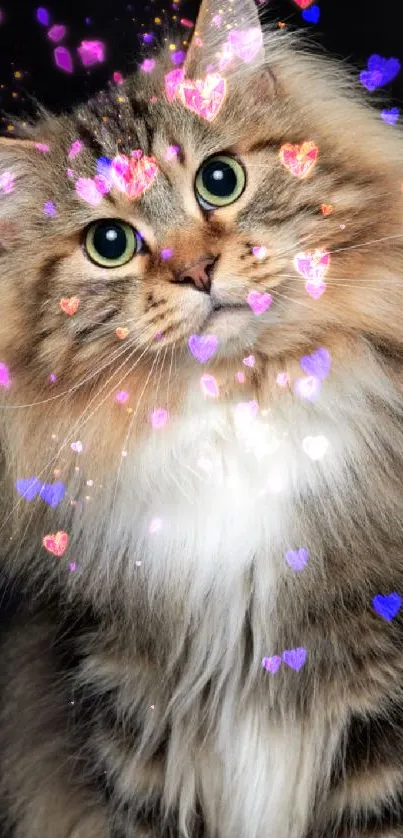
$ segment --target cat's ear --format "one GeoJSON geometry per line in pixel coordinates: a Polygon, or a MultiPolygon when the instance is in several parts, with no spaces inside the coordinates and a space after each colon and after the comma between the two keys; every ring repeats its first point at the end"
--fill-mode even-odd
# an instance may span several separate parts
{"type": "Polygon", "coordinates": [[[201,78],[208,72],[220,72],[225,75],[227,69],[232,71],[236,62],[248,64],[252,67],[259,66],[264,59],[263,35],[255,0],[235,0],[231,2],[220,0],[202,0],[194,31],[187,53],[184,65],[185,77],[191,79],[201,78]]]}

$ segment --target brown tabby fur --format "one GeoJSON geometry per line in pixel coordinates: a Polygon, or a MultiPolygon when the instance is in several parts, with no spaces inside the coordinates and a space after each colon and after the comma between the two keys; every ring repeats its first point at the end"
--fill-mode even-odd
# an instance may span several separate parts
{"type": "MultiPolygon", "coordinates": [[[[0,652],[0,838],[348,838],[403,837],[403,624],[400,612],[392,622],[382,619],[371,606],[374,595],[403,591],[403,212],[403,148],[399,130],[383,124],[339,66],[301,50],[287,34],[264,32],[265,54],[228,72],[228,95],[218,117],[210,123],[163,95],[163,74],[173,66],[164,52],[152,74],[141,73],[68,116],[44,118],[20,140],[2,139],[1,171],[15,174],[15,190],[0,194],[0,360],[10,368],[11,387],[3,390],[0,416],[1,566],[7,592],[21,601],[2,633],[0,652]],[[213,293],[242,302],[251,289],[271,292],[274,305],[261,317],[243,315],[242,326],[231,338],[223,325],[218,353],[201,368],[187,350],[187,338],[200,330],[210,304],[208,296],[176,281],[184,266],[207,253],[220,257],[213,274],[213,293]],[[70,165],[77,177],[93,177],[96,158],[139,148],[156,158],[161,170],[153,186],[134,202],[114,191],[95,208],[80,200],[65,169],[70,165]],[[120,217],[141,231],[148,249],[123,267],[108,271],[89,262],[81,246],[82,230],[97,217],[120,217]],[[238,155],[247,169],[247,188],[237,202],[209,214],[201,211],[192,192],[196,170],[207,156],[225,151],[238,155]],[[258,461],[237,439],[231,405],[256,398],[264,431],[281,439],[276,465],[286,487],[257,493],[275,454],[258,461]],[[332,370],[314,404],[275,384],[277,372],[288,371],[292,383],[301,375],[300,358],[320,347],[331,351],[332,370]],[[310,298],[292,262],[296,252],[323,247],[332,252],[326,292],[318,301],[310,298]],[[319,146],[318,164],[306,179],[294,178],[278,161],[281,144],[311,140],[319,146]],[[66,483],[66,499],[54,510],[38,498],[29,503],[17,495],[14,481],[34,475],[66,483]],[[274,676],[261,667],[262,658],[301,646],[309,652],[299,673],[284,665],[274,676]],[[42,548],[43,535],[59,530],[70,533],[68,551],[58,559],[42,548]],[[223,469],[220,483],[196,470],[205,443],[223,469]],[[302,449],[303,437],[325,435],[331,445],[321,460],[311,460],[302,449]],[[286,566],[284,554],[301,546],[309,548],[309,563],[300,574],[286,566]],[[203,398],[198,384],[202,370],[218,379],[220,399],[203,398]],[[160,431],[151,430],[149,411],[168,405],[170,422],[160,431]],[[81,300],[76,316],[60,312],[59,299],[75,295],[81,300]],[[68,148],[80,137],[86,149],[68,164],[68,148]],[[112,396],[123,387],[132,395],[127,406],[117,405],[112,396]],[[156,515],[163,519],[163,530],[150,536],[147,526],[156,515]],[[182,149],[177,159],[167,162],[165,151],[172,143],[182,149]],[[128,324],[129,337],[119,343],[114,329],[128,324]],[[41,208],[52,199],[58,214],[50,219],[41,208]],[[251,248],[265,244],[268,255],[258,261],[251,248]],[[246,369],[241,360],[253,352],[256,366],[246,369]],[[79,438],[85,448],[79,457],[70,447],[79,438]],[[163,262],[158,253],[169,246],[173,258],[163,262]],[[35,141],[49,144],[49,154],[37,151],[35,141]],[[324,202],[334,207],[326,218],[319,208],[324,202]],[[235,374],[243,368],[247,380],[240,386],[235,374]]],[[[227,32],[209,25],[220,4],[204,0],[196,28],[205,46],[189,45],[186,76],[201,79],[227,32]]],[[[252,0],[233,0],[234,13],[244,25],[259,25],[252,0]]]]}

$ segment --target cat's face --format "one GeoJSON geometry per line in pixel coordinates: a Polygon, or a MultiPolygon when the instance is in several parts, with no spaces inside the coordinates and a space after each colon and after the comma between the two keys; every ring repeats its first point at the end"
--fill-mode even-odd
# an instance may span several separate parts
{"type": "MultiPolygon", "coordinates": [[[[331,328],[354,328],[364,309],[368,320],[376,295],[364,306],[355,278],[374,265],[374,250],[366,243],[397,231],[398,217],[390,199],[394,173],[377,171],[369,149],[358,148],[357,131],[367,131],[375,124],[357,102],[347,103],[343,117],[343,100],[335,101],[333,121],[319,79],[316,106],[307,96],[313,70],[296,56],[296,76],[280,47],[270,73],[245,61],[234,73],[223,71],[225,90],[214,120],[200,115],[177,96],[171,102],[164,92],[166,72],[173,69],[164,56],[151,74],[141,72],[125,86],[118,86],[75,114],[40,125],[31,143],[6,143],[2,168],[12,179],[1,192],[3,253],[1,260],[5,322],[0,345],[1,355],[15,367],[23,366],[43,378],[52,374],[70,386],[128,359],[149,369],[156,359],[177,350],[176,365],[194,363],[187,346],[190,336],[214,335],[216,359],[239,364],[244,354],[280,355],[331,328]],[[309,287],[306,275],[313,252],[326,254],[317,272],[321,279],[309,287]],[[305,177],[292,168],[293,157],[314,150],[305,177]]],[[[193,62],[193,78],[199,78],[205,66],[198,71],[194,47],[188,65],[193,62]]]]}

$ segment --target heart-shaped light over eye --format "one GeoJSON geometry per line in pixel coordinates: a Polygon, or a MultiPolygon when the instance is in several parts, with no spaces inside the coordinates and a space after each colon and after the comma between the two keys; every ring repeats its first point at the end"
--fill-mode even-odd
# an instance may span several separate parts
{"type": "Polygon", "coordinates": [[[280,161],[294,176],[301,179],[307,176],[314,166],[318,156],[318,148],[313,141],[306,141],[300,145],[287,143],[282,146],[280,150],[280,161]]]}
{"type": "Polygon", "coordinates": [[[130,158],[125,155],[117,155],[112,161],[110,168],[111,179],[114,185],[130,199],[133,200],[137,198],[141,195],[152,185],[158,174],[158,165],[154,158],[144,155],[140,148],[132,152],[130,158]]]}

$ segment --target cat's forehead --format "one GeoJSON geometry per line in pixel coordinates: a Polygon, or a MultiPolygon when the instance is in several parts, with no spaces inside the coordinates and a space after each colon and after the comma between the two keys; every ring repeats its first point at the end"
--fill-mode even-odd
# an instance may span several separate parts
{"type": "MultiPolygon", "coordinates": [[[[77,136],[84,137],[85,146],[92,156],[92,165],[94,169],[104,160],[116,160],[120,155],[129,159],[140,155],[145,166],[150,160],[156,165],[157,175],[150,186],[139,192],[131,206],[135,211],[141,213],[150,224],[157,220],[163,226],[176,225],[186,218],[190,206],[195,210],[193,195],[193,184],[198,169],[205,160],[215,154],[228,151],[235,145],[234,141],[240,132],[234,131],[233,127],[220,121],[209,123],[177,103],[171,103],[163,98],[152,97],[146,102],[135,95],[135,81],[124,91],[101,93],[95,100],[82,107],[76,114],[75,125],[77,136]]],[[[79,159],[75,162],[78,169],[79,159]]]]}

